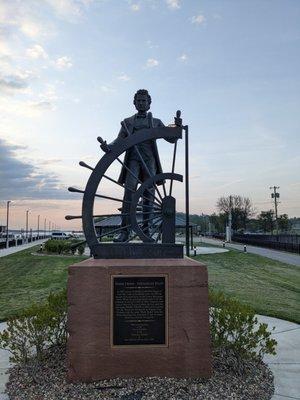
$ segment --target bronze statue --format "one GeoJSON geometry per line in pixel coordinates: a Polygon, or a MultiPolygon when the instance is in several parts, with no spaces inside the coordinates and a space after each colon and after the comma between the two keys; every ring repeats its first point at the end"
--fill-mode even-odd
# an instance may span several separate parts
{"type": "MultiPolygon", "coordinates": [[[[122,214],[128,214],[129,214],[130,204],[133,192],[136,190],[139,178],[142,182],[150,176],[162,173],[162,169],[157,147],[156,140],[150,140],[139,144],[126,152],[124,161],[124,165],[130,169],[133,173],[129,173],[123,165],[118,182],[126,187],[123,200],[122,214]],[[142,162],[141,157],[143,158],[144,162],[142,162]]],[[[119,138],[123,139],[131,135],[136,134],[142,129],[165,127],[160,119],[154,118],[150,112],[151,97],[146,89],[140,89],[135,93],[133,103],[137,111],[133,116],[124,119],[121,123],[121,128],[116,140],[107,146],[105,141],[101,147],[106,152],[119,138]]],[[[151,219],[151,212],[153,209],[153,202],[149,197],[153,199],[154,195],[154,187],[148,190],[148,197],[143,199],[143,230],[148,236],[151,223],[147,220],[151,219]]],[[[127,242],[130,232],[129,228],[125,228],[129,223],[130,218],[129,215],[122,216],[122,225],[124,228],[113,241],[118,242],[127,242]]],[[[175,142],[171,139],[166,139],[170,144],[175,142]]],[[[162,182],[158,182],[159,186],[162,182]]]]}
{"type": "MultiPolygon", "coordinates": [[[[93,256],[98,258],[183,258],[183,245],[175,243],[175,231],[176,199],[172,196],[173,182],[183,182],[183,175],[174,173],[178,139],[182,139],[182,132],[185,131],[186,177],[186,209],[188,213],[188,126],[182,124],[181,111],[177,110],[173,125],[165,127],[161,120],[153,117],[149,111],[151,103],[151,98],[147,90],[141,89],[136,92],[133,102],[137,110],[136,114],[122,121],[120,131],[117,138],[109,144],[100,137],[97,138],[101,148],[105,153],[94,168],[80,160],[81,166],[92,171],[84,191],[73,187],[68,188],[70,192],[83,193],[82,215],[66,215],[67,220],[82,218],[84,234],[93,256]],[[156,141],[158,139],[163,139],[173,144],[172,166],[170,172],[162,172],[156,141]],[[94,213],[94,201],[96,197],[123,204],[116,214],[103,214],[99,215],[94,213]],[[121,226],[105,232],[96,229],[97,218],[121,216],[121,226]],[[121,197],[114,197],[101,193],[100,181],[107,180],[123,188],[125,194],[121,197]],[[107,170],[115,160],[123,166],[118,180],[113,179],[107,174],[107,170]],[[101,238],[112,234],[119,234],[114,239],[114,243],[101,243],[101,238]],[[142,242],[132,241],[136,238],[142,242]],[[124,153],[124,162],[121,158],[124,153]]],[[[188,238],[187,241],[187,254],[188,252],[188,238]]],[[[187,237],[189,232],[186,227],[187,237]]],[[[187,227],[189,226],[187,217],[187,227]]]]}

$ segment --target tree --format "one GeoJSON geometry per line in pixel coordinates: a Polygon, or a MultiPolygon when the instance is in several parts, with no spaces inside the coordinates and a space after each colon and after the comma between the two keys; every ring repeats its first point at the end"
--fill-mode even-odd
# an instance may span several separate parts
{"type": "Polygon", "coordinates": [[[226,218],[224,214],[220,214],[218,215],[215,213],[213,213],[209,218],[212,225],[213,231],[219,233],[224,233],[225,229],[226,222],[226,218]]]}
{"type": "Polygon", "coordinates": [[[258,217],[260,229],[261,228],[264,232],[265,233],[269,232],[273,233],[274,228],[275,224],[274,211],[272,210],[268,210],[270,211],[261,211],[260,215],[258,217]]]}
{"type": "Polygon", "coordinates": [[[224,215],[225,219],[228,220],[229,213],[231,209],[232,221],[232,229],[235,230],[242,229],[246,229],[246,224],[250,216],[252,216],[255,212],[251,201],[248,197],[244,197],[239,195],[232,195],[227,197],[220,197],[217,202],[217,207],[220,213],[224,215]]]}
{"type": "Polygon", "coordinates": [[[278,226],[279,231],[287,231],[289,230],[291,225],[287,214],[282,214],[277,218],[278,226]]]}

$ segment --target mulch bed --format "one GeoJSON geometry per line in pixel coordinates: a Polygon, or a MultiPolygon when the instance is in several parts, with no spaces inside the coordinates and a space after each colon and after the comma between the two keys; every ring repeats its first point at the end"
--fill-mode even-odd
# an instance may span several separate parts
{"type": "Polygon", "coordinates": [[[123,379],[119,378],[86,384],[67,384],[66,379],[66,356],[64,348],[55,347],[49,350],[43,362],[38,363],[33,360],[30,364],[22,366],[15,366],[10,369],[9,381],[7,385],[7,392],[11,400],[87,400],[94,399],[147,400],[180,400],[202,399],[209,400],[227,399],[236,400],[270,400],[274,392],[273,376],[270,370],[262,361],[239,361],[227,351],[220,352],[214,355],[213,364],[213,376],[209,379],[180,379],[151,377],[153,378],[123,379]]]}

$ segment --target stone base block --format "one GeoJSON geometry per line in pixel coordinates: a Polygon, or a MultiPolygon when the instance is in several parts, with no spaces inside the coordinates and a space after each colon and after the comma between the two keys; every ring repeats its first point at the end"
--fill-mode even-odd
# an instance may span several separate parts
{"type": "MultiPolygon", "coordinates": [[[[198,262],[187,258],[182,259],[89,259],[69,267],[68,292],[68,326],[69,336],[67,352],[68,378],[70,382],[85,382],[120,377],[142,377],[149,376],[172,377],[209,377],[211,373],[211,349],[209,329],[208,302],[208,284],[206,267],[198,262]],[[160,345],[153,344],[120,346],[114,344],[113,330],[118,329],[113,326],[114,300],[114,281],[112,277],[161,277],[165,277],[166,286],[165,297],[165,315],[158,318],[164,318],[166,325],[165,342],[160,345]]],[[[143,330],[147,329],[147,323],[137,327],[137,331],[143,336],[143,330]]]]}

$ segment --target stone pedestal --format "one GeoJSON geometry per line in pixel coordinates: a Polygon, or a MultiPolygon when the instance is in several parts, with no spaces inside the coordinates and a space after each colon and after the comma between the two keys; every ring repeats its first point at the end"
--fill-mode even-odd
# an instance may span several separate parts
{"type": "Polygon", "coordinates": [[[68,363],[68,380],[72,382],[80,381],[85,382],[118,377],[139,377],[150,376],[173,377],[209,377],[211,373],[211,352],[208,310],[208,284],[206,267],[198,262],[188,258],[180,259],[89,259],[69,267],[68,292],[68,324],[69,336],[67,353],[68,363]],[[138,313],[146,307],[150,313],[145,323],[143,314],[135,314],[135,319],[130,315],[137,307],[138,295],[141,300],[138,313]],[[124,328],[124,322],[131,332],[125,330],[116,340],[116,330],[124,328]],[[135,294],[128,287],[124,289],[124,285],[135,285],[139,285],[133,288],[135,294]],[[135,303],[132,311],[128,305],[132,298],[135,303]],[[121,307],[124,298],[127,310],[121,307]],[[155,303],[153,315],[151,308],[155,303]],[[155,285],[163,285],[160,289],[155,285]],[[119,290],[116,285],[121,285],[119,290]],[[123,319],[119,321],[120,315],[123,319]]]}

